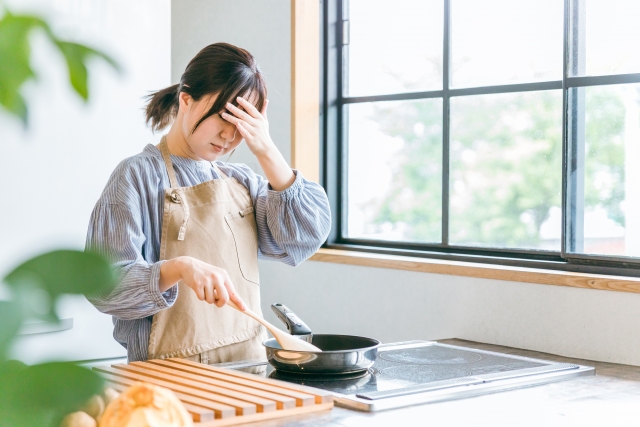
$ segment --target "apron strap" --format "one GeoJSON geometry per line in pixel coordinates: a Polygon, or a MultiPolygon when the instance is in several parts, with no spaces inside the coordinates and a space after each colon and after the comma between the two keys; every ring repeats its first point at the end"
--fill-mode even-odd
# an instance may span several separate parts
{"type": "Polygon", "coordinates": [[[162,137],[161,141],[157,146],[161,152],[163,158],[165,163],[170,183],[171,188],[175,188],[179,187],[177,181],[175,173],[166,141],[166,135],[162,137]]]}
{"type": "Polygon", "coordinates": [[[216,170],[217,174],[224,180],[228,179],[230,177],[223,172],[222,171],[215,162],[211,162],[212,167],[216,170]]]}
{"type": "Polygon", "coordinates": [[[184,216],[183,221],[180,227],[177,240],[184,240],[186,229],[190,216],[190,210],[187,201],[178,185],[177,180],[166,141],[166,134],[161,140],[157,147],[159,148],[163,157],[169,178],[171,188],[175,189],[172,193],[172,198],[176,196],[183,208],[184,216]]]}

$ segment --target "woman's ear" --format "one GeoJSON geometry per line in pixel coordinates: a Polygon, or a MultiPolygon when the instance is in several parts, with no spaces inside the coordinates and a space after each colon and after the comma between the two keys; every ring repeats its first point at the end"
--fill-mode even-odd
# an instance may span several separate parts
{"type": "Polygon", "coordinates": [[[179,97],[179,109],[183,111],[187,111],[193,101],[193,98],[188,94],[184,92],[179,92],[178,99],[179,97]]]}

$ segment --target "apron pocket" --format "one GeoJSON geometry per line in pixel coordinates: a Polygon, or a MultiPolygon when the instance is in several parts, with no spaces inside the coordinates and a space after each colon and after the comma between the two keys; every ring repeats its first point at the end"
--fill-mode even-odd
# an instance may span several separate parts
{"type": "Polygon", "coordinates": [[[247,280],[254,283],[259,284],[258,259],[258,250],[257,229],[253,207],[249,207],[237,213],[225,215],[225,220],[233,235],[240,269],[243,277],[247,280]]]}

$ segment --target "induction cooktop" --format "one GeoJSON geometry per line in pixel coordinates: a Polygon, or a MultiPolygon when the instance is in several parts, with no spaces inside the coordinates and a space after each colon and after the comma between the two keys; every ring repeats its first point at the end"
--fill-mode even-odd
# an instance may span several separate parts
{"type": "Polygon", "coordinates": [[[366,371],[350,374],[319,375],[315,374],[294,374],[276,371],[266,362],[243,362],[218,365],[228,368],[238,369],[279,380],[319,388],[332,392],[337,405],[364,411],[376,411],[426,403],[449,400],[564,380],[580,376],[596,374],[593,367],[523,357],[426,341],[410,341],[381,345],[375,364],[366,371]]]}

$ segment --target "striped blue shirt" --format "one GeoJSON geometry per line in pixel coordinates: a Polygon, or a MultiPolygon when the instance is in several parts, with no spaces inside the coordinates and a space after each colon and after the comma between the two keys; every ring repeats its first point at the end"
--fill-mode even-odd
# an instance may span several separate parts
{"type": "MultiPolygon", "coordinates": [[[[170,185],[164,161],[158,148],[149,143],[142,152],[121,162],[111,176],[92,213],[88,230],[86,246],[102,253],[113,261],[122,276],[118,285],[109,295],[93,296],[88,299],[100,311],[114,316],[114,338],[127,349],[129,361],[147,360],[152,315],[173,305],[177,297],[178,289],[175,285],[163,293],[159,292],[160,260],[160,241],[163,214],[164,192],[170,185]]],[[[235,178],[248,189],[253,201],[258,232],[259,258],[277,260],[292,266],[297,265],[312,255],[328,237],[331,221],[329,203],[323,188],[315,183],[305,180],[300,172],[294,171],[296,179],[290,187],[280,192],[270,189],[268,181],[243,164],[227,164],[218,161],[216,165],[228,176],[235,178]]],[[[219,177],[211,163],[171,155],[179,186],[193,186],[219,177]]]]}

